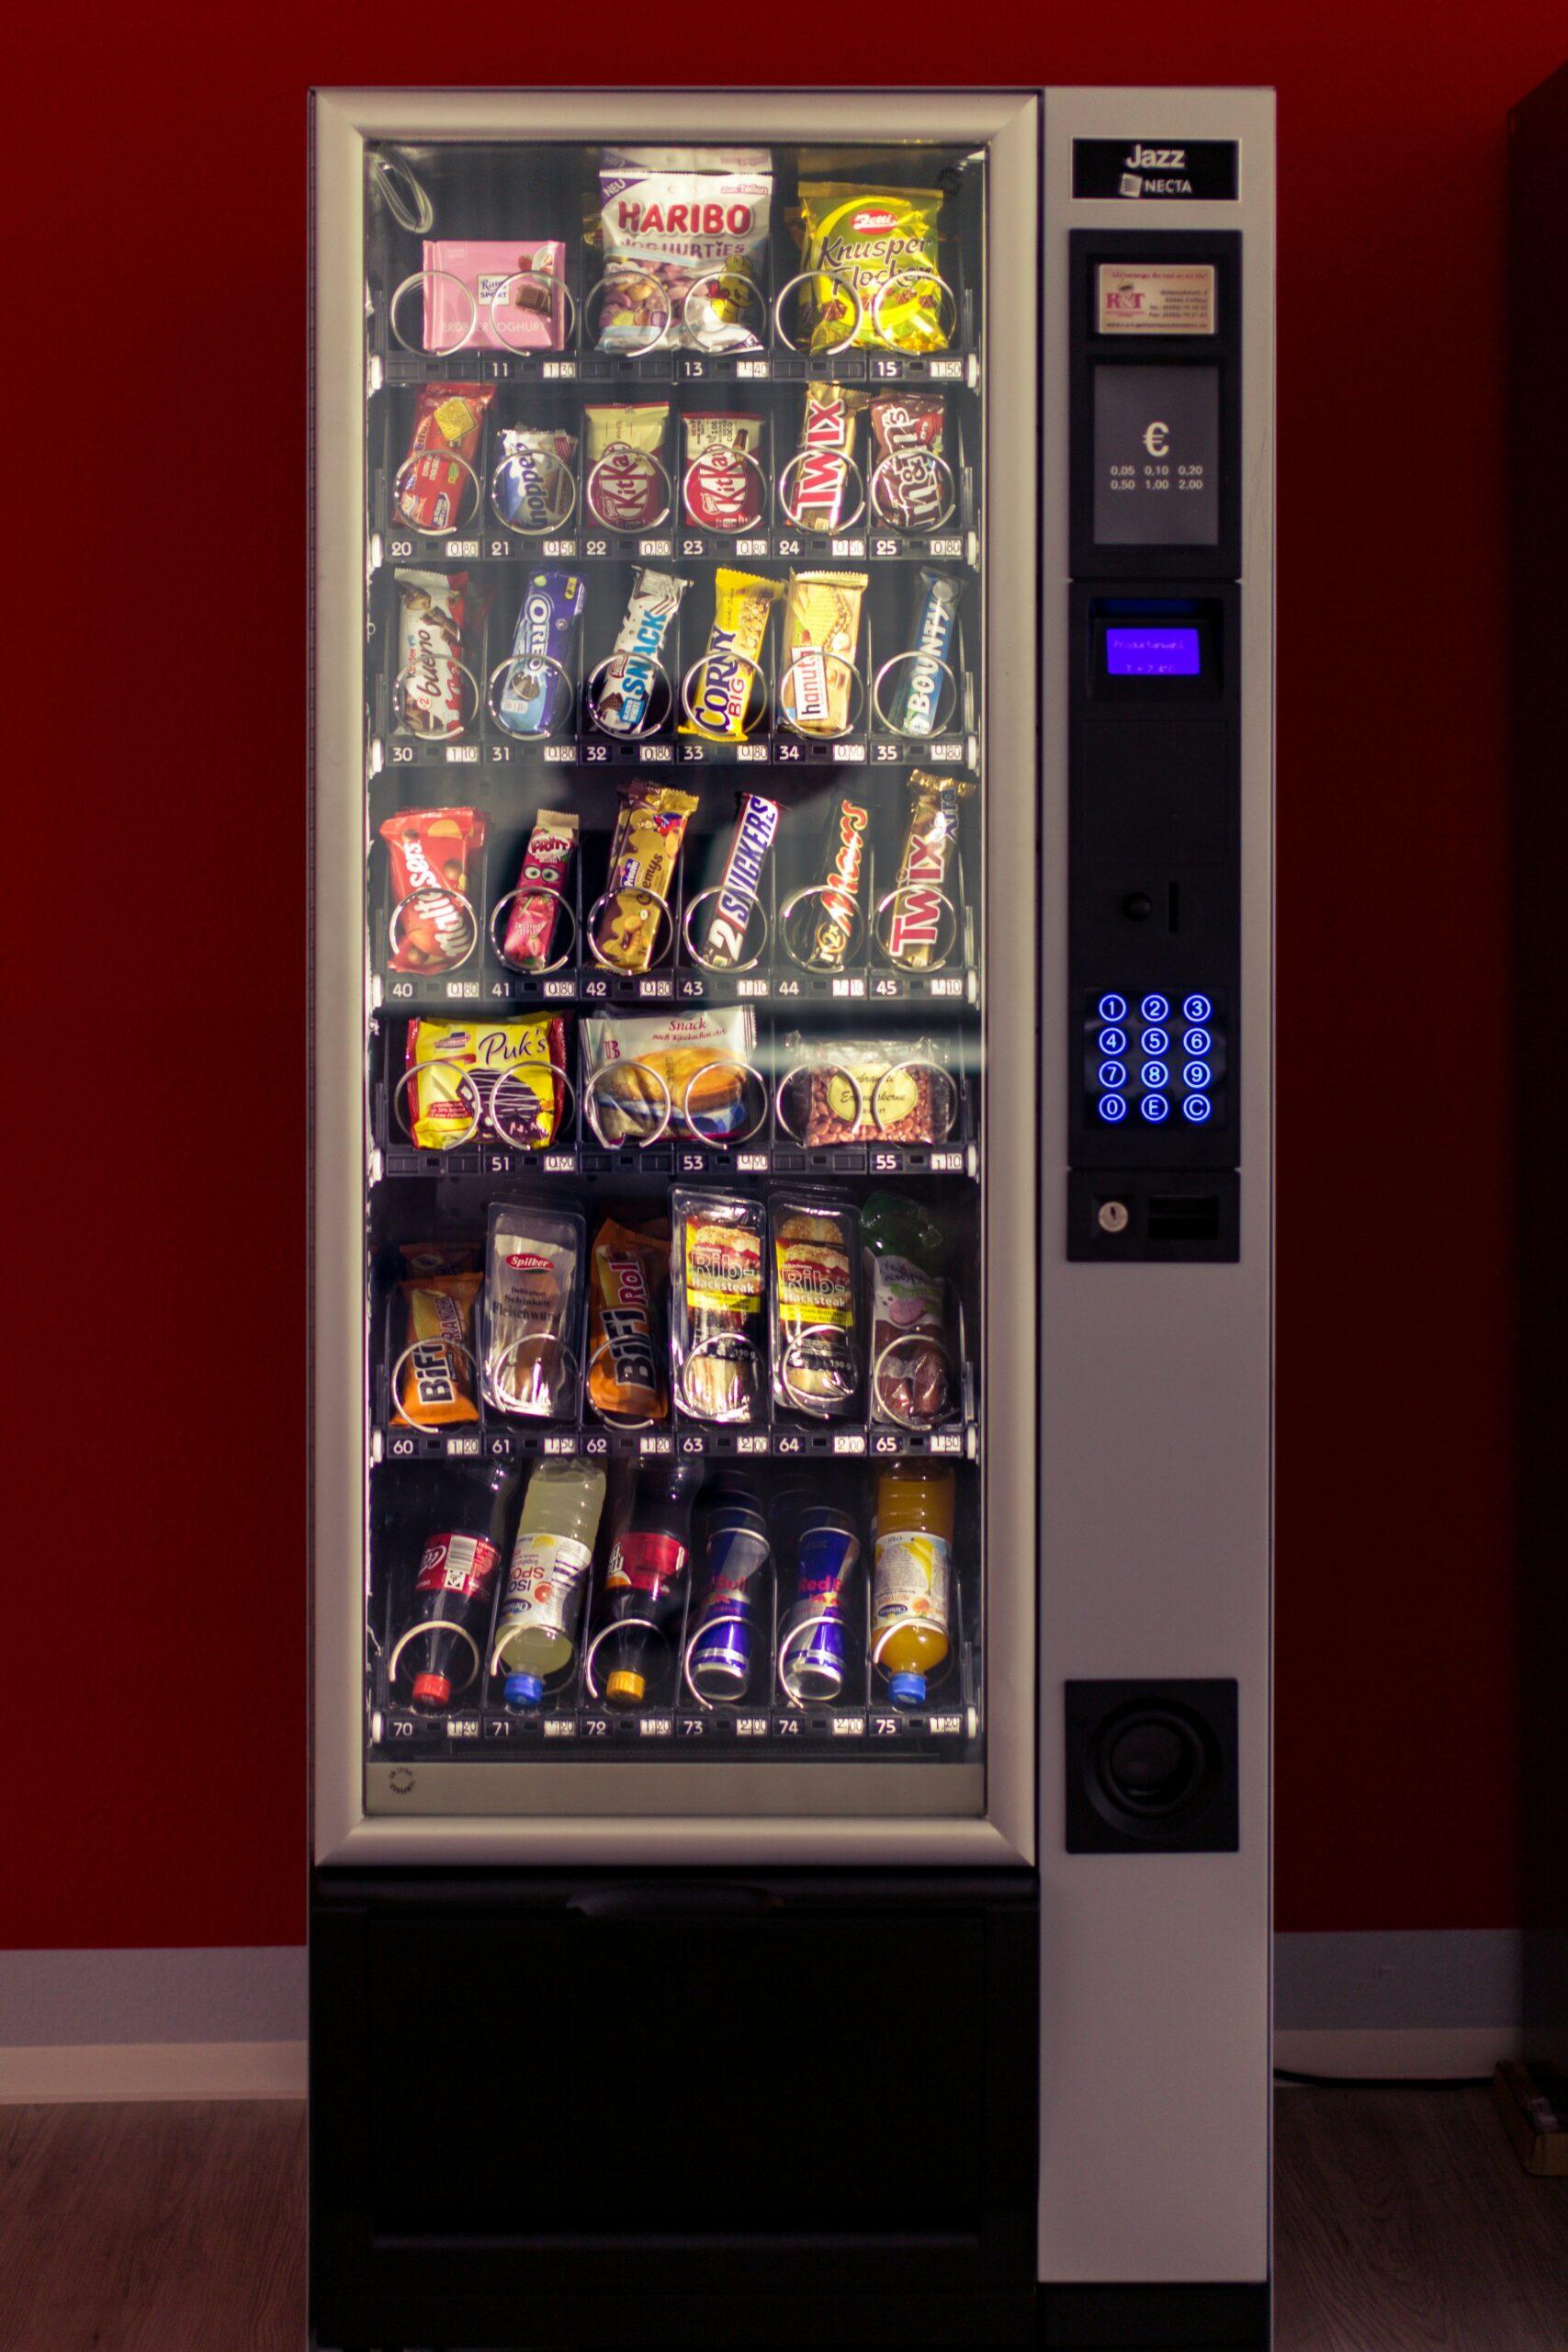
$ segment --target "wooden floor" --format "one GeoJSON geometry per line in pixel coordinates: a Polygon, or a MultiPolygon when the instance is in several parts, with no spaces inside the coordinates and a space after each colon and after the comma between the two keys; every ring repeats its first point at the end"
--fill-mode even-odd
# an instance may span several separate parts
{"type": "MultiPolygon", "coordinates": [[[[295,2106],[251,2104],[0,2109],[0,2352],[301,2352],[303,2342],[303,2113],[295,2106]]],[[[1568,2181],[1535,2181],[1521,2172],[1482,2090],[1288,2090],[1278,2097],[1278,2352],[1562,2352],[1568,2346],[1568,2181]]]]}

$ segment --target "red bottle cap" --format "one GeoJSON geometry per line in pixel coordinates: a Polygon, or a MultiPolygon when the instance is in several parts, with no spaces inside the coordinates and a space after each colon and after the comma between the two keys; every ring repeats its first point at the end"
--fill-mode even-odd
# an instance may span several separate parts
{"type": "Polygon", "coordinates": [[[412,1687],[412,1702],[414,1705],[444,1709],[448,1705],[452,1695],[451,1678],[439,1673],[424,1672],[415,1676],[412,1687]]]}

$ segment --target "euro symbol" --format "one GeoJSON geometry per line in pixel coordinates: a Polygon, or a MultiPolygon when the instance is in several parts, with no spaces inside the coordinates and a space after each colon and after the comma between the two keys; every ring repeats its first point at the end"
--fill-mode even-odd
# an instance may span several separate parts
{"type": "Polygon", "coordinates": [[[1163,422],[1156,421],[1148,426],[1143,437],[1144,445],[1150,455],[1157,458],[1165,456],[1168,450],[1168,426],[1163,422]]]}

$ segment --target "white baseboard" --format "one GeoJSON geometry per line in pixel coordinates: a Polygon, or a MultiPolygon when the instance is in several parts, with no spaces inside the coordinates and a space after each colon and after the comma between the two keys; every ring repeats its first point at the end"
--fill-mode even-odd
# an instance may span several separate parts
{"type": "Polygon", "coordinates": [[[158,2042],[0,2048],[0,2104],[231,2099],[303,2100],[306,2089],[306,2043],[281,2041],[158,2042]]]}
{"type": "Polygon", "coordinates": [[[1525,2036],[1517,2023],[1495,2027],[1346,2028],[1277,2030],[1274,2038],[1274,2065],[1297,2073],[1358,2079],[1432,2079],[1489,2076],[1498,2060],[1524,2056],[1525,2036]]]}

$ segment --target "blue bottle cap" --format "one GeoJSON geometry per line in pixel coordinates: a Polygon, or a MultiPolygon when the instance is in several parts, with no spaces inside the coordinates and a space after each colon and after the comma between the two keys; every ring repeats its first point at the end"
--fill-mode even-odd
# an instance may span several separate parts
{"type": "Polygon", "coordinates": [[[542,1699],[544,1688],[543,1679],[534,1673],[519,1672],[507,1677],[504,1687],[504,1695],[507,1705],[516,1708],[536,1705],[542,1699]]]}
{"type": "Polygon", "coordinates": [[[890,1678],[890,1693],[895,1706],[915,1707],[924,1704],[928,1684],[924,1674],[911,1671],[894,1673],[890,1678]]]}

